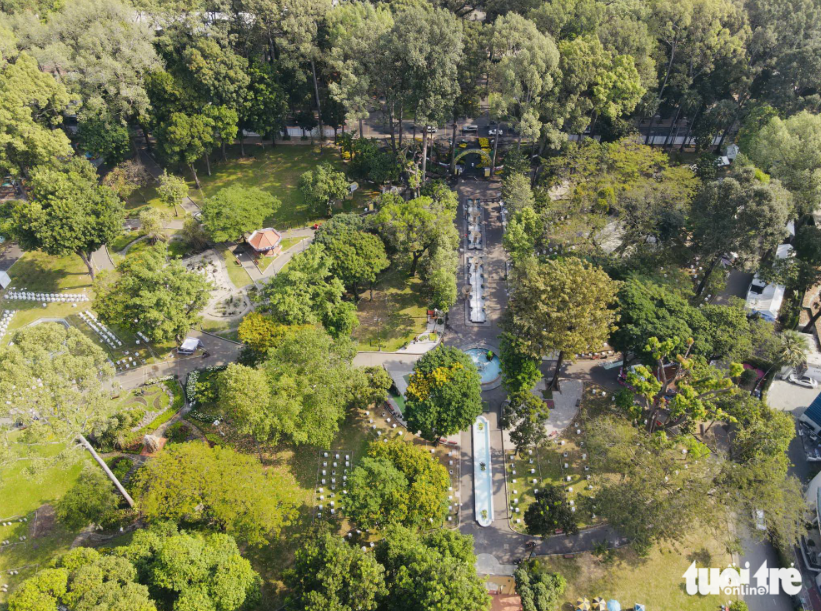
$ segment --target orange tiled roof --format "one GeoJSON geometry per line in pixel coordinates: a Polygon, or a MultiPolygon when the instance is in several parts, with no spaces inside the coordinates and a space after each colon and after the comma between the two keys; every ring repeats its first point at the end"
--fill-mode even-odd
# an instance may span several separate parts
{"type": "Polygon", "coordinates": [[[255,250],[260,251],[270,250],[278,245],[281,239],[280,234],[272,228],[265,228],[254,232],[247,240],[248,242],[255,250]]]}

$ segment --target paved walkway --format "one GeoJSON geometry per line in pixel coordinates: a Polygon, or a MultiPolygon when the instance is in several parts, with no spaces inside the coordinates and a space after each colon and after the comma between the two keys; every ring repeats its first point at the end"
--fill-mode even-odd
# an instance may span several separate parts
{"type": "Polygon", "coordinates": [[[240,344],[215,336],[198,331],[191,331],[187,336],[199,338],[204,346],[204,350],[210,353],[209,358],[204,358],[200,355],[181,358],[174,357],[162,362],[119,373],[114,377],[113,386],[128,390],[136,388],[144,384],[148,379],[170,375],[177,375],[182,384],[190,372],[205,367],[226,365],[237,360],[242,348],[240,344]]]}
{"type": "MultiPolygon", "coordinates": [[[[517,533],[510,528],[504,465],[504,435],[498,424],[502,404],[506,398],[504,390],[500,387],[483,391],[483,399],[487,405],[485,415],[490,423],[491,457],[494,503],[494,523],[488,528],[479,527],[474,516],[474,501],[472,437],[469,430],[461,432],[461,533],[474,536],[474,548],[477,555],[477,569],[481,574],[510,575],[515,562],[527,556],[526,543],[537,541],[534,553],[538,555],[577,553],[592,550],[597,543],[606,540],[611,547],[623,544],[616,532],[606,524],[571,536],[560,535],[542,538],[517,533]]],[[[500,330],[499,322],[507,303],[506,254],[502,246],[503,230],[498,205],[487,205],[484,258],[485,271],[487,323],[473,324],[468,319],[462,291],[467,282],[466,265],[467,250],[463,240],[460,252],[459,299],[450,312],[444,338],[444,344],[459,347],[485,344],[497,347],[500,330]]],[[[563,372],[562,393],[557,396],[559,406],[553,424],[557,430],[568,424],[576,409],[576,401],[580,398],[584,382],[591,379],[591,364],[585,363],[575,369],[568,380],[563,372]]],[[[464,217],[463,206],[467,198],[487,199],[497,196],[501,184],[482,181],[460,181],[457,190],[460,200],[457,223],[464,217]]],[[[395,368],[412,367],[412,363],[397,359],[397,355],[383,356],[378,353],[360,353],[358,365],[382,364],[395,368]]],[[[543,371],[552,373],[555,362],[545,361],[543,371]]],[[[615,384],[615,373],[605,372],[606,376],[612,374],[615,384]]]]}
{"type": "Polygon", "coordinates": [[[16,243],[11,243],[4,247],[0,247],[0,271],[6,272],[22,257],[23,252],[16,243]]]}
{"type": "Polygon", "coordinates": [[[309,228],[301,228],[282,232],[282,239],[297,238],[302,238],[302,240],[281,254],[261,273],[254,262],[253,257],[244,250],[235,255],[251,278],[256,283],[276,276],[293,257],[295,255],[306,250],[312,242],[314,237],[314,230],[309,228]]]}

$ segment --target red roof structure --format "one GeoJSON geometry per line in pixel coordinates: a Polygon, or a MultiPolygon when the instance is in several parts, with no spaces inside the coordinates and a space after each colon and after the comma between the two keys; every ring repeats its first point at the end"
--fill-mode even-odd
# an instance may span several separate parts
{"type": "Polygon", "coordinates": [[[279,248],[281,240],[281,236],[274,228],[264,228],[255,231],[248,237],[247,242],[256,252],[266,253],[279,248]]]}

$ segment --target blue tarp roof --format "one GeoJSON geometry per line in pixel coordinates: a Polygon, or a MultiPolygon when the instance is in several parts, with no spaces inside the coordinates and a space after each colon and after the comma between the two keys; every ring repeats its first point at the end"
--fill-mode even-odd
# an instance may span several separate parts
{"type": "Polygon", "coordinates": [[[804,413],[805,416],[820,426],[821,426],[821,392],[813,401],[809,406],[804,413]]]}

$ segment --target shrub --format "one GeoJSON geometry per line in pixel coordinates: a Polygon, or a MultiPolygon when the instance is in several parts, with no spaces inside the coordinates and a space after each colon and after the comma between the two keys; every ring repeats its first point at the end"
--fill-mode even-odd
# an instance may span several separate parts
{"type": "Polygon", "coordinates": [[[190,433],[187,425],[180,421],[178,421],[165,430],[165,435],[170,443],[181,443],[186,441],[190,433]]]}

